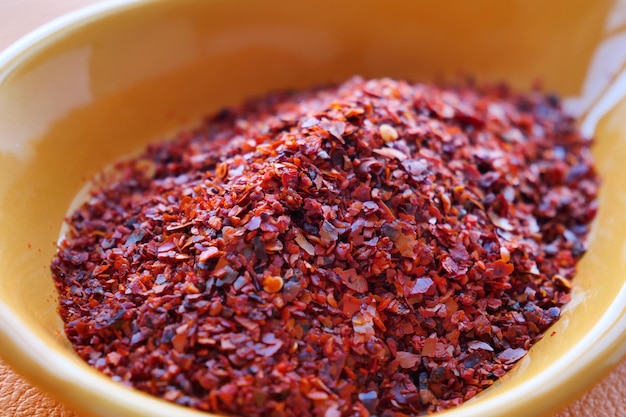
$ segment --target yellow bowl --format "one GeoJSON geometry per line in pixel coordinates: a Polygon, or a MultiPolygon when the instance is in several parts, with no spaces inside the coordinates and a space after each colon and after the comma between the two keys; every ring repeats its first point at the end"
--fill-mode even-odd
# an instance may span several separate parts
{"type": "Polygon", "coordinates": [[[206,416],[123,387],[88,367],[72,352],[56,310],[56,296],[49,269],[64,215],[87,180],[106,165],[226,105],[279,88],[302,88],[359,74],[367,77],[388,76],[418,80],[438,80],[463,72],[484,80],[506,80],[517,88],[528,89],[535,80],[571,99],[566,102],[575,112],[589,109],[582,128],[596,133],[595,157],[603,180],[599,212],[588,252],[576,277],[573,301],[561,319],[513,372],[476,399],[441,415],[460,417],[481,416],[538,416],[555,412],[611,369],[626,352],[626,195],[621,184],[626,175],[626,107],[618,73],[623,67],[624,20],[611,10],[612,1],[561,0],[548,2],[539,0],[426,1],[320,0],[311,1],[177,0],[128,1],[120,0],[90,7],[56,21],[24,38],[0,56],[0,354],[20,373],[87,416],[206,416]]]}

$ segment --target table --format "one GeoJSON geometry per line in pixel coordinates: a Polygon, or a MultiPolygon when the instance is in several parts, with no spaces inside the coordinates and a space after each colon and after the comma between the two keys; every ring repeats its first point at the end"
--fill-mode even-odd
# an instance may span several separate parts
{"type": "MultiPolygon", "coordinates": [[[[60,15],[82,6],[97,2],[97,0],[64,0],[60,1],[44,0],[0,0],[0,51],[21,36],[40,25],[60,15]]],[[[0,417],[79,417],[76,413],[68,409],[35,388],[16,374],[0,359],[0,417]]],[[[624,360],[616,370],[576,402],[554,417],[626,417],[626,360],[624,360]]]]}

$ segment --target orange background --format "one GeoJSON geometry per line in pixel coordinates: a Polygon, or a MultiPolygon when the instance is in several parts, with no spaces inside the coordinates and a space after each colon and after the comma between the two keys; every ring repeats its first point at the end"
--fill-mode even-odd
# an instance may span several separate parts
{"type": "MultiPolygon", "coordinates": [[[[82,6],[97,2],[94,0],[0,0],[0,50],[31,30],[44,23],[58,16],[82,6]]],[[[9,369],[0,359],[0,417],[78,417],[76,414],[37,390],[9,369]]],[[[624,360],[616,370],[580,399],[554,417],[626,417],[626,360],[624,360]]]]}

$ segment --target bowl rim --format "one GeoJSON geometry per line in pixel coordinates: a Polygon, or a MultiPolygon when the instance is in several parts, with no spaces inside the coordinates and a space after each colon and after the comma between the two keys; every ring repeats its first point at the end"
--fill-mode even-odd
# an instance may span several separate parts
{"type": "MultiPolygon", "coordinates": [[[[0,298],[0,351],[4,361],[33,383],[72,407],[98,415],[155,416],[167,416],[196,417],[209,414],[173,404],[114,382],[99,372],[56,350],[51,351],[46,343],[0,298]],[[114,397],[121,401],[111,401],[114,397]]],[[[606,311],[590,331],[557,360],[537,374],[507,392],[494,396],[483,402],[468,402],[462,406],[437,414],[449,417],[507,416],[514,412],[527,415],[541,415],[556,411],[577,397],[610,371],[626,354],[626,281],[606,311]],[[564,389],[574,379],[576,384],[564,389]]],[[[128,9],[160,3],[166,0],[107,0],[83,7],[59,17],[31,31],[0,52],[0,85],[27,58],[54,43],[58,36],[70,33],[78,27],[128,9]]],[[[616,103],[616,92],[609,90],[601,101],[605,103],[593,117],[593,123],[598,122],[616,103]]],[[[625,81],[618,90],[618,98],[622,100],[626,92],[626,69],[619,77],[625,81]]],[[[584,126],[587,131],[593,130],[589,123],[584,126]]]]}
{"type": "Polygon", "coordinates": [[[77,9],[61,15],[38,27],[23,35],[2,50],[0,52],[0,76],[0,84],[4,81],[6,75],[10,73],[13,68],[19,64],[18,58],[41,42],[52,35],[59,34],[65,31],[70,30],[72,26],[80,22],[85,23],[90,19],[109,12],[117,11],[125,6],[130,6],[145,3],[153,2],[155,0],[107,0],[97,2],[77,9]]]}

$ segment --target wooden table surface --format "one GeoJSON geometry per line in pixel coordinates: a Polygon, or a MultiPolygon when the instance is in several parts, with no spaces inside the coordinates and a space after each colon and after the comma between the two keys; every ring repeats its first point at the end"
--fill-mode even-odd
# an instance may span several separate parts
{"type": "MultiPolygon", "coordinates": [[[[0,0],[0,50],[31,30],[56,17],[80,7],[96,2],[96,0],[0,0]]],[[[78,417],[76,414],[39,391],[10,370],[0,359],[0,417],[78,417]]],[[[626,360],[624,360],[617,369],[576,402],[554,417],[626,417],[626,360]]]]}

